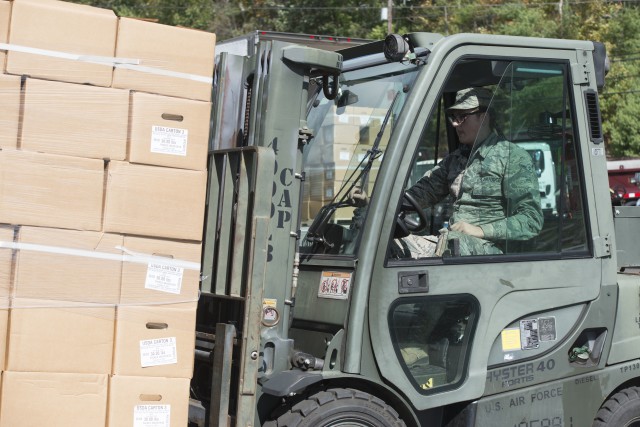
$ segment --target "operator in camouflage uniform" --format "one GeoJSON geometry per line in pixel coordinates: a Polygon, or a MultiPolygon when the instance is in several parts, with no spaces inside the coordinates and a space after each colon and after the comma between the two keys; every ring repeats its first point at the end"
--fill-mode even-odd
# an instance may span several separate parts
{"type": "Polygon", "coordinates": [[[447,110],[449,120],[456,130],[461,146],[448,155],[407,191],[424,208],[435,205],[450,194],[454,198],[453,213],[449,219],[450,228],[440,230],[440,236],[424,236],[410,235],[394,241],[395,246],[392,250],[397,256],[417,258],[446,255],[468,255],[501,254],[508,250],[509,242],[530,240],[539,233],[543,224],[538,181],[530,156],[526,150],[500,137],[493,127],[490,108],[491,92],[483,88],[469,88],[457,92],[455,104],[447,110]]]}

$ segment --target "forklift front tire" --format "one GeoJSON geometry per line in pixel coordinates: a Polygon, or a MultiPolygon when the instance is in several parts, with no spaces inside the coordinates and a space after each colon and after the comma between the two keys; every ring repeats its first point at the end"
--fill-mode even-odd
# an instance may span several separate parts
{"type": "Polygon", "coordinates": [[[337,426],[370,427],[407,427],[395,410],[378,398],[358,390],[336,388],[318,392],[299,402],[276,419],[265,423],[263,427],[324,427],[337,426]]]}
{"type": "Polygon", "coordinates": [[[640,425],[640,387],[631,387],[622,390],[614,395],[605,402],[599,410],[593,423],[593,427],[623,427],[640,425]]]}

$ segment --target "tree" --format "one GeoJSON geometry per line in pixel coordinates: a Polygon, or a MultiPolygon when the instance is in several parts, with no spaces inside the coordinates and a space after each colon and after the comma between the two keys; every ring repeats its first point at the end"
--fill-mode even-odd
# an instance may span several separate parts
{"type": "Polygon", "coordinates": [[[605,89],[601,95],[603,115],[603,128],[608,148],[609,154],[615,157],[627,156],[640,157],[640,123],[637,118],[640,117],[640,91],[638,87],[638,81],[640,77],[640,8],[626,6],[620,8],[611,15],[603,39],[607,41],[607,46],[611,61],[611,69],[606,81],[605,89]]]}
{"type": "MultiPolygon", "coordinates": [[[[71,0],[78,3],[82,3],[113,10],[119,16],[138,18],[151,20],[162,24],[199,29],[216,33],[219,40],[225,39],[247,33],[256,29],[255,20],[260,18],[260,14],[253,14],[250,6],[246,6],[241,2],[235,2],[228,0],[103,0],[71,0]]],[[[250,3],[253,5],[263,3],[259,1],[250,3]]]]}
{"type": "MultiPolygon", "coordinates": [[[[395,0],[393,6],[393,31],[399,33],[422,31],[441,33],[445,35],[465,32],[604,41],[611,60],[611,70],[606,80],[606,87],[600,95],[604,134],[608,152],[616,156],[640,156],[640,122],[636,118],[640,112],[640,92],[636,89],[640,72],[640,7],[635,1],[612,1],[598,0],[582,1],[560,0],[556,3],[540,0],[395,0]]],[[[178,25],[215,32],[220,40],[244,34],[257,29],[378,39],[385,38],[388,24],[380,19],[380,9],[387,6],[387,0],[301,0],[286,2],[275,0],[236,1],[228,0],[71,0],[77,2],[112,9],[119,15],[153,20],[167,25],[178,25]]]]}

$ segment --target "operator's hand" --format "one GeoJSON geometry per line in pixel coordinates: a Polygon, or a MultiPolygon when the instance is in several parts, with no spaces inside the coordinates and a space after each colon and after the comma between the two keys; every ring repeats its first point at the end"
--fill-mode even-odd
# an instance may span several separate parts
{"type": "Polygon", "coordinates": [[[368,195],[366,193],[361,187],[354,187],[350,192],[348,196],[350,202],[352,206],[359,207],[363,207],[367,205],[369,201],[368,195]]]}
{"type": "Polygon", "coordinates": [[[484,233],[482,229],[478,226],[473,225],[465,222],[456,222],[450,226],[451,230],[452,230],[472,236],[480,238],[484,238],[484,233]]]}

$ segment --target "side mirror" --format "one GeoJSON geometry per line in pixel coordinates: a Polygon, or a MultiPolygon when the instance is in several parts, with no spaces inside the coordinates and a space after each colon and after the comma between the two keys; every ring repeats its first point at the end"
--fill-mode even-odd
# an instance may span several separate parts
{"type": "Polygon", "coordinates": [[[359,99],[358,95],[353,92],[349,90],[344,90],[339,97],[336,102],[337,107],[340,108],[357,103],[359,99]]]}

